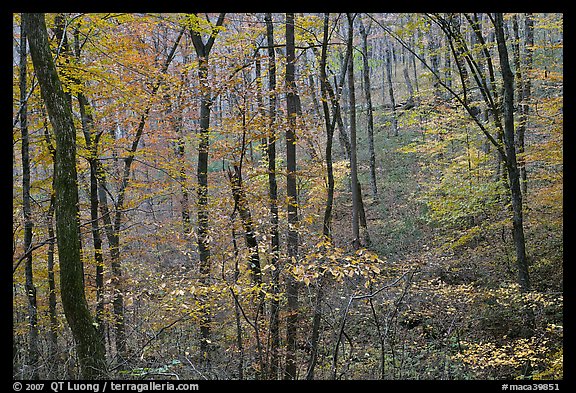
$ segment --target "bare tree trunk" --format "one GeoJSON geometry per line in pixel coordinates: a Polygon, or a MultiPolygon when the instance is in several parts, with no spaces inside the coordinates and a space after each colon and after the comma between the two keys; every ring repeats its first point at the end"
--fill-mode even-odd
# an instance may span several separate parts
{"type": "MultiPolygon", "coordinates": [[[[54,267],[54,258],[55,238],[53,220],[54,213],[55,195],[53,191],[52,193],[47,218],[48,234],[49,238],[47,258],[48,290],[49,288],[48,299],[48,310],[50,322],[48,336],[49,344],[48,348],[49,360],[54,365],[58,364],[58,320],[56,306],[56,291],[54,267]]],[[[54,375],[48,374],[48,378],[54,378],[54,375]]]]}
{"type": "MultiPolygon", "coordinates": [[[[322,50],[319,63],[320,73],[320,82],[322,105],[327,136],[325,155],[326,157],[327,177],[328,181],[327,198],[325,209],[323,231],[324,241],[332,242],[331,226],[331,216],[334,193],[334,178],[332,160],[332,148],[334,129],[334,124],[331,120],[328,102],[327,86],[329,82],[327,78],[326,69],[327,49],[328,43],[329,13],[324,13],[322,50]]],[[[311,343],[311,350],[306,377],[307,380],[313,380],[315,368],[317,360],[319,335],[322,311],[324,276],[322,271],[317,281],[317,289],[312,326],[311,343]]]]}
{"type": "MultiPolygon", "coordinates": [[[[47,213],[47,229],[49,238],[47,256],[47,275],[49,292],[48,295],[48,309],[50,324],[49,323],[48,341],[49,339],[48,351],[49,359],[54,368],[59,362],[58,341],[58,332],[59,326],[57,312],[56,288],[54,266],[55,244],[56,239],[54,228],[55,198],[55,193],[54,176],[52,179],[52,189],[49,206],[47,213]]],[[[48,120],[43,106],[42,113],[44,120],[44,135],[48,149],[52,158],[53,166],[53,174],[55,171],[55,149],[52,144],[48,129],[48,120]]],[[[48,378],[53,376],[51,368],[47,374],[48,378]]]]}
{"type": "Polygon", "coordinates": [[[513,18],[514,42],[513,46],[516,84],[516,89],[519,106],[519,119],[516,135],[516,143],[518,154],[518,164],[521,180],[521,187],[524,198],[526,198],[527,188],[527,178],[525,162],[523,155],[525,148],[525,134],[528,115],[530,109],[529,104],[531,88],[531,81],[528,75],[527,75],[532,66],[532,47],[534,43],[533,30],[533,22],[531,14],[526,14],[525,19],[525,35],[526,39],[524,51],[525,55],[521,56],[518,15],[514,14],[513,18]]]}
{"type": "MultiPolygon", "coordinates": [[[[285,80],[286,86],[288,126],[286,130],[287,199],[288,221],[287,248],[287,255],[292,264],[298,260],[298,210],[296,164],[296,136],[297,102],[295,76],[295,52],[294,13],[286,13],[286,71],[285,80]]],[[[297,342],[298,300],[298,284],[294,277],[287,274],[287,306],[286,335],[286,364],[284,376],[285,380],[297,380],[296,370],[297,366],[296,359],[297,342]]]]}
{"type": "Polygon", "coordinates": [[[265,13],[265,19],[267,32],[268,56],[268,83],[269,105],[268,142],[267,147],[268,169],[268,178],[270,205],[270,212],[271,230],[270,228],[271,241],[270,264],[275,267],[272,273],[272,289],[273,297],[270,302],[270,356],[269,379],[278,379],[280,338],[279,329],[280,322],[279,317],[279,302],[278,295],[280,290],[279,285],[279,270],[278,266],[279,252],[279,242],[277,192],[276,167],[276,131],[275,127],[276,115],[276,66],[274,46],[274,34],[271,13],[265,13]]]}
{"type": "MultiPolygon", "coordinates": [[[[200,108],[200,120],[197,175],[198,208],[197,215],[197,231],[200,262],[200,270],[201,280],[204,285],[209,285],[210,267],[209,229],[208,200],[208,168],[210,111],[212,103],[212,99],[208,81],[208,65],[209,55],[216,36],[216,30],[210,36],[205,45],[199,32],[191,29],[192,40],[198,60],[198,78],[201,91],[200,108]]],[[[209,348],[210,336],[210,317],[209,312],[205,312],[200,326],[201,338],[200,351],[208,369],[211,361],[209,348]]],[[[218,19],[217,26],[222,26],[225,14],[221,13],[218,19]]]]}
{"type": "Polygon", "coordinates": [[[528,267],[528,263],[526,254],[523,221],[522,196],[520,184],[520,176],[517,164],[514,134],[514,77],[509,62],[503,26],[503,17],[502,13],[495,13],[494,18],[494,22],[502,75],[504,86],[504,98],[503,102],[504,122],[504,138],[506,153],[506,164],[510,188],[513,214],[513,235],[516,251],[518,274],[518,282],[522,291],[526,292],[530,290],[530,281],[528,267]]]}
{"type": "MultiPolygon", "coordinates": [[[[94,249],[94,255],[96,266],[96,276],[95,280],[97,301],[95,319],[101,338],[104,342],[105,323],[104,314],[104,269],[105,267],[103,257],[101,232],[98,221],[99,217],[98,213],[99,209],[98,186],[98,144],[101,133],[93,135],[94,123],[91,109],[87,97],[80,91],[77,96],[81,118],[81,124],[83,133],[85,138],[86,146],[90,153],[87,159],[89,164],[90,176],[90,205],[91,227],[94,249]]],[[[80,61],[81,50],[79,32],[76,28],[74,34],[74,50],[77,61],[80,61]]],[[[82,81],[75,79],[76,84],[83,85],[82,81]]]]}
{"type": "Polygon", "coordinates": [[[388,42],[385,53],[386,57],[385,62],[385,76],[387,80],[388,86],[388,92],[391,105],[391,109],[392,113],[391,118],[391,128],[394,136],[398,136],[398,129],[397,120],[396,105],[392,77],[392,63],[391,46],[388,42]]]}
{"type": "Polygon", "coordinates": [[[408,93],[408,97],[405,104],[404,103],[403,107],[405,110],[410,109],[415,106],[414,93],[414,92],[407,67],[405,67],[403,71],[404,78],[406,83],[408,93]]]}
{"type": "Polygon", "coordinates": [[[363,75],[365,94],[367,106],[367,115],[368,119],[367,126],[369,150],[369,156],[370,176],[372,192],[373,197],[377,197],[378,191],[377,192],[376,171],[376,157],[374,143],[374,126],[373,109],[371,93],[370,70],[368,59],[368,44],[367,40],[368,34],[360,17],[359,22],[360,33],[362,37],[363,69],[363,75]]]}
{"type": "Polygon", "coordinates": [[[27,33],[22,23],[21,27],[20,46],[20,72],[19,76],[20,90],[20,114],[19,112],[21,130],[22,146],[21,150],[23,173],[22,187],[23,199],[24,231],[24,249],[27,253],[25,267],[25,285],[28,303],[28,322],[29,326],[28,339],[28,359],[27,363],[30,368],[30,379],[39,380],[39,358],[38,337],[36,288],[34,284],[33,271],[32,239],[33,233],[33,225],[31,207],[31,199],[30,190],[31,186],[30,169],[29,135],[28,130],[27,93],[27,33]]]}
{"type": "MultiPolygon", "coordinates": [[[[350,116],[350,133],[351,153],[350,162],[352,193],[352,230],[353,238],[352,243],[355,249],[359,249],[361,245],[359,222],[360,208],[360,202],[359,189],[356,185],[358,184],[357,147],[356,146],[356,109],[353,56],[351,56],[348,63],[348,85],[350,116]]],[[[353,39],[353,24],[356,14],[347,13],[348,25],[347,49],[352,53],[353,39]]]]}
{"type": "Polygon", "coordinates": [[[242,180],[241,166],[235,165],[233,173],[228,167],[228,175],[230,182],[235,205],[234,208],[234,212],[238,211],[244,231],[246,245],[250,254],[250,261],[249,266],[252,272],[253,280],[258,285],[262,283],[262,277],[260,261],[258,250],[258,243],[253,228],[253,223],[251,213],[246,198],[242,180]]]}
{"type": "Polygon", "coordinates": [[[182,91],[185,87],[188,81],[184,74],[181,74],[178,92],[175,98],[175,103],[173,106],[170,95],[165,97],[166,103],[166,116],[171,127],[177,137],[175,153],[180,167],[179,172],[178,181],[180,185],[181,195],[181,203],[180,201],[183,233],[188,236],[191,234],[192,229],[189,205],[189,193],[187,184],[188,180],[185,164],[186,159],[185,154],[185,146],[183,125],[182,106],[181,99],[182,95],[182,91]]]}
{"type": "Polygon", "coordinates": [[[360,233],[363,240],[362,245],[368,247],[371,245],[371,241],[368,230],[365,209],[363,201],[361,186],[360,182],[358,180],[357,185],[357,190],[359,201],[359,215],[360,233]]]}

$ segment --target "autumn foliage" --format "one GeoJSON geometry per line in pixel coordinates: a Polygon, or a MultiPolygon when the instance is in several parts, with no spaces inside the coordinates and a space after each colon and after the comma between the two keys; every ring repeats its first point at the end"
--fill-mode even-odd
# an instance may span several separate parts
{"type": "MultiPolygon", "coordinates": [[[[498,14],[291,14],[231,13],[211,14],[69,13],[44,15],[52,54],[76,131],[75,154],[79,202],[74,217],[80,238],[81,283],[98,338],[105,348],[105,376],[115,379],[563,379],[563,22],[561,14],[502,14],[516,102],[505,112],[504,78],[498,36],[498,14]],[[520,208],[529,281],[528,287],[519,274],[517,212],[520,208]],[[521,206],[514,205],[510,150],[515,151],[521,191],[521,206]],[[505,114],[513,116],[514,140],[506,145],[505,114]],[[352,219],[358,219],[362,241],[358,244],[352,219]],[[294,38],[286,27],[293,16],[294,38]],[[353,191],[352,171],[361,186],[353,191]],[[355,85],[355,103],[349,97],[355,85]]],[[[23,15],[14,13],[13,120],[13,378],[18,379],[80,379],[85,374],[62,302],[60,267],[56,237],[55,196],[63,191],[53,182],[56,136],[29,52],[21,52],[23,15]]]]}

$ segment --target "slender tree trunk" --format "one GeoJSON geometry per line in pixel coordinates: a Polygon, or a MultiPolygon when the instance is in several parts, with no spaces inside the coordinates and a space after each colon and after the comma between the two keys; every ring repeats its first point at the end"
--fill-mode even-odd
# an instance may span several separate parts
{"type": "Polygon", "coordinates": [[[367,41],[368,34],[360,17],[359,22],[360,33],[362,37],[363,69],[363,76],[366,102],[367,104],[367,126],[369,150],[369,161],[371,186],[373,197],[377,197],[378,191],[377,192],[376,171],[376,157],[374,143],[374,128],[373,107],[371,94],[370,69],[368,59],[368,39],[367,41]]]}
{"type": "MultiPolygon", "coordinates": [[[[48,244],[47,262],[48,286],[49,291],[48,296],[48,310],[50,323],[48,336],[49,342],[48,350],[49,356],[49,361],[54,365],[58,365],[58,331],[59,327],[56,306],[56,291],[54,265],[55,243],[55,237],[53,219],[54,214],[55,196],[54,192],[52,192],[49,209],[48,208],[47,219],[48,235],[50,240],[48,244]]],[[[48,378],[54,378],[54,375],[48,374],[48,378]]]]}
{"type": "Polygon", "coordinates": [[[24,232],[24,249],[27,253],[25,268],[25,276],[26,282],[25,286],[28,302],[28,320],[29,326],[28,339],[28,364],[30,368],[30,378],[34,380],[39,380],[39,357],[38,338],[36,288],[34,284],[33,271],[33,257],[31,249],[32,245],[33,227],[30,190],[31,186],[29,141],[28,124],[27,97],[27,33],[22,23],[21,27],[20,48],[20,73],[19,77],[20,81],[20,120],[22,144],[21,152],[23,172],[22,188],[23,198],[24,232]]]}
{"type": "Polygon", "coordinates": [[[522,196],[520,184],[520,175],[517,163],[514,134],[514,77],[509,62],[503,26],[503,17],[502,13],[495,13],[494,18],[496,37],[500,61],[500,65],[504,86],[503,112],[504,122],[504,138],[506,153],[506,166],[508,174],[513,214],[513,236],[516,249],[516,253],[518,273],[518,282],[522,291],[526,292],[530,290],[530,282],[525,244],[523,221],[522,196]]]}
{"type": "MultiPolygon", "coordinates": [[[[47,229],[49,238],[47,256],[47,275],[49,292],[48,295],[48,309],[50,322],[48,336],[49,344],[48,351],[50,362],[54,365],[58,365],[58,334],[59,326],[56,306],[57,308],[55,277],[54,266],[55,244],[56,240],[54,228],[55,198],[55,185],[53,176],[52,181],[52,189],[49,207],[47,213],[47,229]]],[[[52,144],[48,128],[48,121],[44,106],[42,108],[44,135],[47,147],[52,158],[53,166],[53,173],[55,173],[55,149],[52,144]]],[[[47,375],[49,378],[53,375],[50,371],[47,375]]]]}
{"type": "Polygon", "coordinates": [[[407,67],[405,67],[403,71],[404,78],[406,83],[408,94],[408,98],[403,106],[405,110],[412,108],[415,104],[414,96],[414,92],[407,67]]]}
{"type": "MultiPolygon", "coordinates": [[[[197,216],[197,231],[200,261],[200,270],[201,280],[204,285],[209,285],[210,277],[210,261],[209,234],[208,193],[208,166],[210,113],[212,102],[211,92],[208,80],[208,67],[209,55],[218,30],[213,31],[205,44],[199,32],[191,29],[192,40],[198,60],[198,78],[201,91],[200,108],[197,178],[198,209],[197,216]]],[[[209,312],[205,312],[200,326],[201,338],[200,350],[206,365],[210,368],[210,353],[209,349],[210,335],[210,317],[209,312]]],[[[217,28],[223,24],[225,14],[221,13],[216,24],[217,28]]]]}
{"type": "MultiPolygon", "coordinates": [[[[319,63],[320,73],[320,86],[322,106],[324,116],[326,132],[327,137],[326,142],[325,155],[327,175],[327,198],[325,208],[323,224],[323,236],[327,239],[332,239],[331,223],[334,194],[334,178],[332,156],[332,150],[334,131],[334,124],[330,115],[328,90],[331,89],[326,70],[327,53],[328,41],[329,13],[324,13],[323,36],[321,54],[319,63]]],[[[332,93],[330,100],[333,103],[339,104],[332,93]]]]}
{"type": "MultiPolygon", "coordinates": [[[[429,41],[428,44],[428,49],[432,71],[436,76],[438,73],[440,62],[440,57],[438,51],[439,44],[437,36],[437,32],[434,28],[434,25],[431,26],[429,41]]],[[[438,80],[435,77],[433,81],[434,95],[435,99],[440,99],[440,85],[438,80]]]]}
{"type": "Polygon", "coordinates": [[[392,113],[391,118],[391,128],[394,136],[398,136],[397,114],[396,111],[396,104],[392,79],[392,63],[391,46],[389,43],[386,48],[385,55],[385,76],[387,81],[388,87],[388,93],[391,105],[391,109],[392,113]]]}
{"type": "MultiPolygon", "coordinates": [[[[100,134],[93,135],[94,123],[89,102],[86,96],[82,92],[78,92],[77,97],[81,118],[82,130],[85,138],[86,146],[90,152],[88,159],[90,174],[90,205],[91,227],[94,249],[94,255],[96,266],[96,279],[95,277],[97,303],[96,308],[95,320],[102,339],[104,341],[105,324],[104,313],[104,267],[101,230],[98,223],[99,217],[98,213],[99,209],[98,186],[98,146],[100,134]]],[[[76,58],[79,62],[81,53],[79,31],[75,28],[74,35],[74,49],[76,58]]],[[[80,84],[83,82],[76,79],[76,83],[80,84]]]]}
{"type": "MultiPolygon", "coordinates": [[[[328,102],[327,86],[329,83],[326,72],[326,66],[328,39],[329,21],[329,13],[324,13],[322,49],[319,63],[320,73],[320,84],[321,98],[327,136],[325,155],[326,159],[328,185],[327,190],[327,198],[324,216],[323,233],[324,241],[331,242],[332,238],[331,229],[331,216],[334,193],[334,180],[332,160],[332,148],[334,129],[334,124],[331,120],[328,102]]],[[[320,276],[317,281],[317,289],[312,326],[311,345],[311,350],[306,377],[307,380],[313,380],[315,368],[317,362],[319,337],[322,309],[324,278],[324,272],[321,272],[320,276]]]]}
{"type": "Polygon", "coordinates": [[[357,185],[357,190],[359,202],[359,211],[358,209],[359,216],[360,232],[362,240],[362,245],[368,247],[371,245],[371,241],[368,230],[367,223],[366,214],[362,195],[361,184],[358,180],[357,185]]]}
{"type": "Polygon", "coordinates": [[[86,300],[83,284],[83,272],[80,251],[80,242],[77,217],[78,193],[76,165],[76,133],[72,115],[58,76],[50,51],[46,26],[43,14],[23,14],[23,20],[28,34],[32,59],[41,90],[56,137],[55,178],[55,202],[56,224],[61,281],[61,293],[64,312],[77,346],[77,352],[81,368],[82,378],[87,379],[104,378],[107,374],[104,346],[94,325],[86,300]]]}
{"type": "Polygon", "coordinates": [[[244,231],[245,241],[250,254],[250,259],[249,266],[252,272],[254,282],[258,285],[262,284],[262,277],[260,261],[258,250],[258,242],[254,233],[252,217],[246,198],[242,178],[241,167],[234,164],[234,172],[228,168],[228,175],[230,182],[235,205],[234,208],[234,212],[238,211],[244,231]]]}
{"type": "Polygon", "coordinates": [[[265,13],[265,20],[267,32],[266,36],[268,47],[268,84],[269,106],[268,141],[267,147],[268,171],[268,179],[270,206],[270,218],[271,226],[270,233],[271,237],[270,244],[270,263],[274,268],[272,272],[272,292],[273,296],[270,302],[270,338],[271,342],[270,347],[270,355],[269,378],[274,379],[278,378],[280,337],[279,328],[280,323],[279,316],[279,274],[280,270],[278,266],[279,252],[279,241],[277,193],[276,166],[276,101],[276,66],[274,46],[274,34],[271,13],[265,13]]]}
{"type": "MultiPolygon", "coordinates": [[[[198,151],[197,182],[197,196],[198,200],[197,205],[197,230],[200,264],[200,268],[201,280],[204,285],[209,285],[210,262],[209,233],[208,192],[208,163],[210,108],[211,100],[209,91],[202,91],[200,107],[200,130],[198,151]]],[[[209,325],[210,321],[210,317],[207,311],[203,317],[200,329],[202,338],[201,345],[201,352],[203,357],[210,363],[208,342],[209,343],[211,334],[209,325]]],[[[199,57],[199,69],[198,73],[201,89],[208,90],[207,84],[208,70],[207,58],[199,57]]]]}
{"type": "MultiPolygon", "coordinates": [[[[414,52],[410,52],[410,57],[412,65],[414,80],[417,95],[419,95],[419,90],[418,75],[416,63],[416,56],[414,52]]],[[[411,46],[414,47],[414,38],[412,37],[410,38],[411,46]]]]}
{"type": "MultiPolygon", "coordinates": [[[[357,147],[356,146],[356,105],[355,93],[354,72],[354,65],[353,56],[351,56],[348,63],[348,87],[350,114],[350,138],[351,148],[350,167],[352,190],[352,230],[353,238],[352,243],[355,249],[359,249],[361,246],[360,229],[359,225],[360,203],[359,189],[356,185],[358,184],[357,147]]],[[[348,25],[347,49],[352,53],[353,41],[353,24],[356,14],[347,13],[348,25]]]]}
{"type": "Polygon", "coordinates": [[[516,145],[519,156],[518,163],[521,179],[521,187],[524,198],[526,198],[527,188],[527,178],[525,160],[523,155],[525,150],[525,134],[528,115],[531,86],[531,82],[528,73],[532,66],[533,29],[533,21],[530,13],[525,15],[525,35],[526,39],[524,51],[521,51],[520,44],[521,40],[519,34],[518,15],[514,14],[513,19],[514,41],[513,47],[516,84],[516,89],[519,107],[519,119],[516,136],[516,145]],[[525,53],[524,57],[521,53],[525,53]]]}
{"type": "MultiPolygon", "coordinates": [[[[347,119],[344,115],[348,110],[348,105],[346,97],[347,89],[343,84],[339,85],[336,74],[333,78],[336,91],[332,92],[332,88],[328,90],[330,96],[339,100],[342,96],[342,105],[338,105],[339,111],[335,114],[339,132],[339,142],[345,153],[347,160],[350,160],[350,139],[347,130],[347,119]],[[337,86],[340,86],[339,90],[337,86]]],[[[346,57],[339,51],[340,67],[343,72],[345,76],[347,71],[348,58],[346,57]]]]}
{"type": "MultiPolygon", "coordinates": [[[[256,93],[256,107],[258,115],[263,119],[263,122],[266,117],[266,112],[263,97],[262,73],[262,69],[261,56],[258,50],[255,57],[255,71],[256,93]]],[[[262,136],[260,142],[262,154],[262,161],[264,161],[264,155],[267,148],[268,141],[266,136],[262,136]]],[[[265,161],[262,165],[266,165],[265,161]]]]}
{"type": "Polygon", "coordinates": [[[334,90],[327,79],[326,87],[328,95],[332,104],[333,114],[333,118],[332,123],[336,122],[339,132],[339,142],[344,152],[346,160],[350,160],[350,141],[344,125],[342,114],[342,109],[340,105],[340,100],[344,78],[346,74],[347,64],[350,56],[349,55],[344,59],[342,73],[340,76],[340,83],[334,75],[334,90]]]}
{"type": "Polygon", "coordinates": [[[445,82],[447,86],[451,88],[452,86],[452,74],[451,53],[450,46],[449,42],[451,38],[447,35],[445,37],[445,45],[443,53],[444,55],[444,72],[445,82]]]}
{"type": "MultiPolygon", "coordinates": [[[[244,355],[243,336],[243,331],[241,321],[241,313],[239,303],[234,300],[235,310],[236,334],[237,339],[237,343],[239,355],[238,360],[238,379],[243,381],[244,377],[244,361],[245,353],[244,355]]],[[[231,224],[232,228],[232,236],[234,255],[235,256],[234,263],[234,284],[236,284],[240,275],[238,260],[239,251],[237,245],[233,219],[231,224]]]]}
{"type": "MultiPolygon", "coordinates": [[[[297,103],[295,77],[295,52],[294,13],[286,13],[286,66],[285,81],[286,85],[288,125],[286,131],[287,198],[288,223],[287,246],[287,255],[290,263],[296,263],[298,259],[298,210],[296,164],[296,133],[297,103]]],[[[284,380],[293,380],[297,379],[296,370],[297,331],[298,311],[298,284],[293,276],[287,275],[287,302],[286,339],[286,364],[284,376],[284,380]]]]}
{"type": "Polygon", "coordinates": [[[469,98],[467,93],[469,90],[469,75],[466,66],[465,59],[466,53],[466,49],[463,45],[464,43],[464,39],[461,34],[460,29],[460,20],[458,15],[450,14],[449,21],[451,25],[451,29],[458,38],[457,40],[450,40],[450,45],[454,45],[453,49],[456,65],[458,69],[461,80],[462,88],[464,96],[463,100],[467,103],[469,102],[469,98]]]}
{"type": "Polygon", "coordinates": [[[97,150],[98,142],[98,136],[92,137],[93,120],[91,115],[87,109],[89,104],[84,94],[78,92],[77,96],[81,115],[81,121],[82,127],[86,141],[86,145],[90,152],[88,160],[90,173],[90,203],[91,225],[94,247],[94,254],[96,266],[96,276],[95,280],[97,301],[95,319],[98,326],[98,330],[104,340],[105,323],[104,314],[104,265],[101,233],[98,222],[99,218],[98,212],[99,208],[97,172],[98,174],[98,154],[97,150]]]}
{"type": "Polygon", "coordinates": [[[180,166],[178,180],[181,192],[181,203],[180,201],[183,232],[187,236],[191,233],[192,229],[189,207],[189,195],[187,183],[188,179],[185,163],[186,159],[185,154],[185,147],[184,134],[182,124],[183,120],[181,98],[186,81],[183,73],[181,76],[180,85],[177,96],[175,97],[176,103],[174,108],[172,104],[170,96],[166,96],[166,116],[172,129],[177,136],[175,153],[180,166]]]}

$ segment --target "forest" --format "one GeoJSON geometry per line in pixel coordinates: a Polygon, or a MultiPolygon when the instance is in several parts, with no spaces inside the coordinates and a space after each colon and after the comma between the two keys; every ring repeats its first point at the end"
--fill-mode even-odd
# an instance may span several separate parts
{"type": "Polygon", "coordinates": [[[563,380],[563,13],[227,13],[13,13],[12,278],[12,379],[26,380],[563,380]]]}

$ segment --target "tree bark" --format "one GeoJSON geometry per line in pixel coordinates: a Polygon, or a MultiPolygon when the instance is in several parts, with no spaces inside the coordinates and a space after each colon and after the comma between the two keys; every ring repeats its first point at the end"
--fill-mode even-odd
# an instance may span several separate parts
{"type": "MultiPolygon", "coordinates": [[[[50,322],[48,335],[49,343],[48,350],[49,358],[55,365],[58,361],[58,332],[59,326],[57,312],[56,288],[55,279],[54,264],[55,246],[56,238],[54,228],[55,193],[54,176],[52,179],[52,189],[49,206],[46,219],[48,235],[49,239],[48,243],[47,260],[47,271],[48,287],[49,291],[48,296],[48,310],[50,322]]],[[[48,120],[43,106],[42,108],[44,135],[49,152],[52,158],[53,166],[53,173],[55,173],[55,149],[51,142],[48,127],[48,120]]],[[[52,375],[49,371],[48,376],[52,375]]]]}
{"type": "Polygon", "coordinates": [[[525,50],[521,51],[520,44],[521,40],[519,34],[519,30],[518,15],[514,14],[513,19],[514,41],[513,47],[516,84],[517,99],[519,106],[519,119],[516,135],[516,144],[519,155],[518,160],[518,164],[521,180],[521,186],[523,197],[526,198],[527,188],[527,178],[525,162],[523,155],[525,148],[525,133],[529,110],[529,104],[531,88],[531,82],[528,73],[532,66],[532,47],[534,43],[533,30],[533,22],[531,14],[525,14],[525,50]]]}
{"type": "Polygon", "coordinates": [[[504,88],[503,108],[504,128],[504,138],[506,154],[506,164],[510,189],[513,214],[513,235],[516,252],[518,275],[518,282],[522,291],[526,292],[530,290],[530,282],[525,244],[523,221],[522,195],[520,184],[520,174],[518,168],[516,154],[514,134],[514,77],[509,62],[503,26],[503,17],[502,13],[495,13],[494,18],[495,31],[499,55],[504,88]]]}
{"type": "MultiPolygon", "coordinates": [[[[83,133],[85,138],[86,146],[90,153],[87,159],[89,164],[90,176],[90,205],[91,227],[94,249],[94,255],[96,266],[96,276],[95,280],[97,301],[96,306],[95,320],[102,340],[104,341],[105,324],[104,313],[104,269],[105,267],[103,257],[101,230],[99,226],[99,221],[98,174],[98,146],[100,134],[93,135],[94,123],[90,105],[87,98],[84,93],[80,91],[77,96],[81,118],[81,124],[83,133]]],[[[74,50],[77,61],[80,60],[81,51],[79,33],[77,28],[74,32],[74,50]]],[[[75,80],[80,86],[83,81],[75,80]]]]}
{"type": "Polygon", "coordinates": [[[276,138],[277,138],[275,126],[276,118],[276,64],[274,46],[274,32],[271,13],[265,13],[266,35],[268,47],[268,84],[269,106],[268,140],[267,147],[268,171],[268,184],[270,204],[270,218],[271,226],[270,233],[271,237],[270,244],[270,263],[274,268],[272,272],[272,292],[273,296],[270,302],[270,353],[269,378],[274,379],[278,378],[279,362],[279,354],[280,340],[279,327],[280,323],[279,316],[279,269],[278,265],[279,253],[279,241],[277,193],[276,166],[276,138]]]}
{"type": "Polygon", "coordinates": [[[107,373],[104,346],[94,325],[86,300],[83,284],[83,272],[80,254],[80,242],[77,219],[78,193],[76,166],[76,132],[72,115],[50,52],[44,14],[23,14],[23,22],[26,27],[29,39],[31,56],[41,89],[42,96],[47,108],[49,117],[56,135],[55,180],[55,201],[56,227],[60,268],[62,302],[65,315],[75,340],[83,379],[105,378],[107,373]]]}
{"type": "Polygon", "coordinates": [[[22,144],[21,152],[23,173],[22,187],[23,203],[24,227],[24,250],[29,251],[26,256],[25,271],[25,285],[28,303],[28,322],[29,326],[28,339],[28,365],[30,368],[30,379],[35,380],[39,380],[39,366],[38,362],[39,358],[38,337],[36,288],[34,284],[33,271],[32,239],[33,235],[33,225],[31,207],[31,197],[30,193],[31,185],[29,140],[28,125],[28,115],[26,93],[27,95],[27,42],[26,31],[22,23],[21,28],[19,60],[20,60],[19,89],[20,87],[20,120],[22,144]]]}
{"type": "MultiPolygon", "coordinates": [[[[55,198],[54,192],[52,192],[49,209],[47,215],[48,236],[50,240],[48,244],[47,260],[48,290],[49,288],[48,299],[48,310],[50,323],[48,336],[49,342],[48,352],[50,361],[57,365],[58,361],[58,332],[59,326],[56,307],[57,307],[56,293],[55,276],[54,268],[55,242],[54,226],[53,222],[55,198]]],[[[54,377],[49,374],[50,377],[54,377]]]]}
{"type": "MultiPolygon", "coordinates": [[[[320,86],[322,107],[324,116],[327,138],[325,151],[328,183],[327,192],[327,199],[325,209],[323,225],[323,233],[324,241],[332,242],[331,223],[331,217],[334,194],[334,180],[332,160],[332,148],[334,129],[334,124],[331,120],[328,102],[327,86],[329,83],[326,72],[326,66],[328,39],[329,23],[329,13],[325,13],[323,25],[323,37],[321,53],[319,64],[320,72],[320,86]]],[[[311,350],[306,377],[307,380],[313,380],[315,368],[317,361],[319,335],[322,311],[324,276],[322,271],[317,281],[317,289],[312,326],[311,343],[311,350]]]]}
{"type": "MultiPolygon", "coordinates": [[[[287,118],[288,124],[286,132],[287,198],[288,223],[287,246],[287,255],[291,263],[297,263],[298,257],[298,210],[296,164],[296,133],[297,103],[295,77],[295,50],[294,13],[286,13],[286,67],[285,78],[287,102],[287,118]]],[[[297,331],[298,311],[298,287],[297,282],[293,276],[287,275],[287,303],[286,340],[287,349],[286,356],[286,364],[284,376],[284,380],[293,380],[297,379],[296,370],[297,331]]]]}
{"type": "Polygon", "coordinates": [[[250,261],[249,266],[252,272],[253,279],[256,284],[262,284],[262,277],[260,261],[258,249],[258,243],[254,231],[251,213],[246,198],[242,178],[241,167],[237,165],[234,165],[234,172],[228,167],[228,176],[230,181],[232,193],[235,205],[234,207],[234,211],[239,213],[243,229],[244,229],[245,242],[250,254],[250,261]]]}
{"type": "MultiPolygon", "coordinates": [[[[201,279],[204,285],[209,285],[210,263],[208,197],[208,170],[210,113],[212,102],[211,92],[208,81],[208,67],[209,55],[215,39],[217,30],[213,31],[205,44],[199,32],[190,28],[192,40],[198,60],[198,78],[201,91],[200,107],[199,136],[197,176],[198,211],[197,216],[197,231],[200,262],[200,271],[201,279]]],[[[202,338],[200,348],[202,356],[209,368],[210,365],[210,353],[209,349],[210,329],[210,317],[208,312],[204,314],[200,329],[202,338]]],[[[223,25],[225,13],[221,13],[216,24],[217,27],[223,25]]]]}
{"type": "MultiPolygon", "coordinates": [[[[357,147],[356,146],[356,103],[355,94],[354,71],[354,65],[353,56],[351,56],[347,65],[348,73],[348,87],[350,114],[350,142],[351,146],[350,167],[352,190],[352,233],[353,237],[352,244],[355,249],[359,249],[361,245],[359,222],[360,208],[360,202],[359,189],[356,185],[358,184],[357,147]]],[[[352,53],[353,43],[353,24],[356,14],[347,13],[348,25],[347,49],[352,53]]]]}
{"type": "Polygon", "coordinates": [[[368,39],[367,41],[368,34],[360,17],[359,19],[359,27],[362,38],[363,68],[363,75],[365,95],[367,107],[367,127],[369,151],[369,158],[370,176],[372,193],[373,197],[377,197],[378,191],[377,192],[376,171],[376,159],[374,143],[374,126],[373,107],[371,94],[370,69],[368,59],[368,39]]]}
{"type": "Polygon", "coordinates": [[[392,63],[391,46],[389,43],[386,48],[385,55],[385,75],[388,85],[388,93],[391,105],[392,114],[391,117],[391,128],[394,136],[398,136],[397,114],[396,111],[396,104],[392,79],[392,63]]]}

